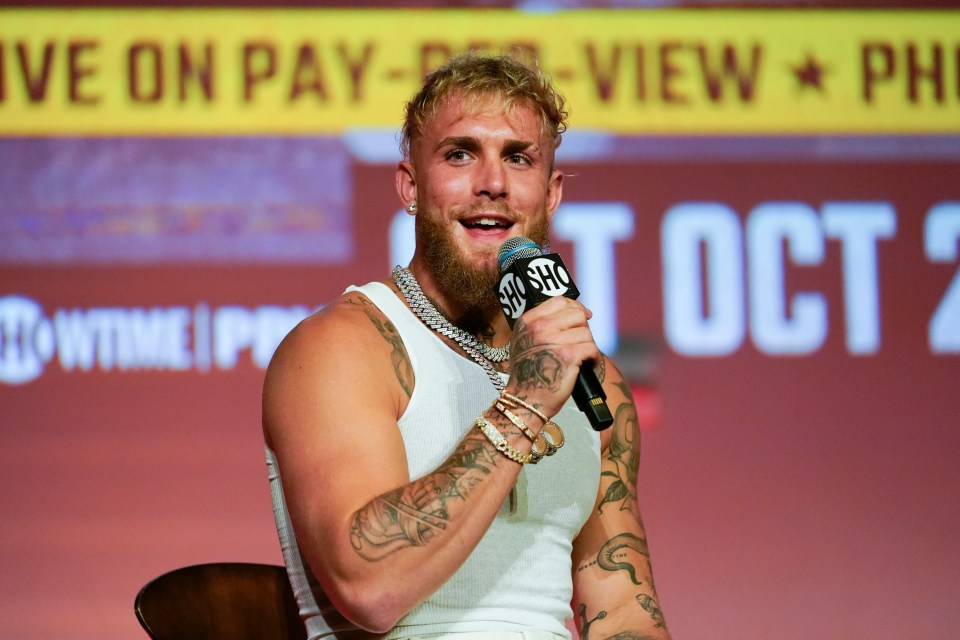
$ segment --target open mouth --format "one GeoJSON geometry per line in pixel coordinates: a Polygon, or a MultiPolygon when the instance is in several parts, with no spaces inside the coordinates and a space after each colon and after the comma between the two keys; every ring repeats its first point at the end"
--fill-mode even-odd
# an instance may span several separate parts
{"type": "Polygon", "coordinates": [[[468,229],[484,231],[500,231],[509,229],[513,226],[513,222],[507,219],[489,216],[481,216],[468,219],[461,220],[461,224],[468,229]]]}

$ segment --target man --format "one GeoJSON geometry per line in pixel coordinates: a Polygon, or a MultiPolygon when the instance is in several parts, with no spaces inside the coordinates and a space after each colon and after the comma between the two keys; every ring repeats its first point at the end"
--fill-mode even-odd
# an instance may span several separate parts
{"type": "Polygon", "coordinates": [[[548,224],[561,201],[563,174],[552,166],[566,120],[562,99],[539,73],[508,57],[465,56],[432,74],[408,105],[402,143],[405,157],[396,170],[396,190],[405,208],[416,217],[416,250],[408,270],[394,269],[393,279],[353,289],[294,329],[280,345],[267,372],[263,400],[264,427],[277,521],[285,559],[310,637],[415,637],[560,639],[570,637],[564,621],[572,616],[581,638],[669,638],[656,597],[643,526],[636,503],[639,434],[629,386],[615,366],[599,352],[588,327],[589,311],[576,301],[556,297],[525,313],[510,330],[493,291],[498,275],[497,250],[506,239],[522,235],[545,244],[548,224]],[[616,421],[611,428],[596,434],[569,398],[581,364],[594,362],[616,421]]]}

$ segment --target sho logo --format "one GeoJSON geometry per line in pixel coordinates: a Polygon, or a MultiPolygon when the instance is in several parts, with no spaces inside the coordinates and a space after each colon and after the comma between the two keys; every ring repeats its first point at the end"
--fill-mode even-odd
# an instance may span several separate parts
{"type": "Polygon", "coordinates": [[[512,320],[519,318],[526,309],[526,291],[525,286],[521,278],[516,277],[513,273],[507,273],[501,279],[498,286],[499,299],[503,310],[506,316],[512,320]]]}
{"type": "Polygon", "coordinates": [[[19,296],[5,296],[0,299],[0,381],[15,384],[25,383],[34,379],[42,373],[44,364],[53,357],[54,349],[53,329],[50,320],[44,317],[41,307],[35,301],[19,296]]]}
{"type": "Polygon", "coordinates": [[[570,275],[561,262],[552,260],[546,257],[540,257],[530,261],[526,268],[529,285],[545,296],[550,297],[562,296],[569,291],[572,280],[570,275]]]}
{"type": "Polygon", "coordinates": [[[148,370],[185,371],[232,370],[248,355],[254,367],[265,368],[280,341],[292,327],[310,312],[305,306],[284,307],[265,305],[252,308],[225,306],[212,309],[201,301],[193,307],[183,306],[141,308],[105,307],[54,310],[48,318],[40,304],[24,296],[10,295],[0,297],[0,383],[23,384],[40,377],[49,362],[56,360],[64,371],[143,371],[148,370]]]}

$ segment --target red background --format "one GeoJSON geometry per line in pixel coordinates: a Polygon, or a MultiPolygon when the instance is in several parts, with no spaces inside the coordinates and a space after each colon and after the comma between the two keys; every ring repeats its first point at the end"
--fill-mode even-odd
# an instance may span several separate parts
{"type": "MultiPolygon", "coordinates": [[[[960,140],[956,137],[839,137],[770,139],[744,138],[622,139],[602,161],[567,160],[566,202],[625,202],[634,212],[635,233],[615,248],[618,318],[623,348],[615,357],[634,378],[644,428],[640,491],[664,611],[674,638],[770,640],[909,638],[952,640],[960,627],[960,433],[960,353],[932,355],[927,338],[929,321],[960,265],[928,262],[923,250],[923,222],[932,205],[960,199],[960,140]],[[875,355],[851,355],[845,347],[840,245],[829,240],[822,265],[786,268],[788,293],[820,291],[828,301],[828,338],[820,348],[804,356],[770,356],[754,348],[748,335],[736,351],[720,357],[689,357],[675,351],[664,336],[660,225],[665,212],[680,202],[720,202],[737,212],[743,222],[760,203],[797,201],[817,210],[827,201],[887,202],[896,210],[897,234],[878,243],[881,343],[875,355]]],[[[0,383],[0,603],[0,638],[143,638],[132,611],[134,595],[147,580],[176,566],[215,561],[281,562],[266,480],[259,420],[262,371],[246,355],[235,369],[206,371],[66,371],[52,361],[38,379],[19,385],[0,383]]],[[[25,262],[0,254],[0,299],[15,294],[35,300],[48,316],[58,309],[295,305],[316,306],[336,296],[348,284],[384,278],[389,268],[386,226],[399,205],[393,193],[391,165],[351,163],[348,202],[353,258],[342,264],[285,261],[25,262]]],[[[918,2],[667,2],[677,6],[870,6],[957,7],[951,0],[918,2]]],[[[210,2],[159,4],[253,6],[263,2],[210,2]]],[[[0,173],[24,159],[0,153],[0,173]]],[[[571,263],[572,245],[558,241],[553,246],[571,263]]],[[[89,6],[159,3],[83,1],[89,6]]],[[[0,216],[17,214],[0,200],[0,216]]],[[[13,2],[22,5],[58,5],[64,2],[13,2]]]]}
{"type": "MultiPolygon", "coordinates": [[[[637,375],[646,416],[640,488],[665,613],[676,638],[950,638],[960,622],[954,600],[960,591],[958,427],[960,355],[931,355],[926,339],[928,321],[956,270],[956,265],[927,263],[923,253],[922,222],[931,205],[959,197],[960,166],[954,161],[877,162],[821,161],[644,160],[567,164],[566,202],[624,201],[635,210],[635,233],[616,248],[620,337],[646,347],[622,355],[637,375]],[[777,357],[761,354],[746,337],[740,349],[725,357],[685,357],[664,342],[659,227],[664,212],[677,202],[723,201],[743,216],[761,202],[798,200],[816,209],[825,201],[887,201],[897,211],[897,234],[878,244],[882,340],[876,355],[849,355],[843,340],[839,246],[830,240],[823,265],[786,269],[789,291],[821,290],[830,303],[828,338],[820,349],[806,356],[777,357]]],[[[268,495],[259,427],[260,369],[245,359],[236,370],[199,372],[64,371],[53,361],[38,379],[22,385],[0,385],[3,422],[0,467],[4,509],[2,544],[3,637],[136,637],[132,598],[145,581],[175,566],[221,560],[280,562],[268,495]]],[[[336,296],[347,283],[383,278],[387,271],[387,220],[397,208],[390,165],[354,165],[355,259],[347,265],[89,267],[20,266],[0,268],[3,292],[29,295],[51,313],[54,308],[256,305],[317,305],[336,296]]],[[[571,245],[556,241],[553,248],[569,256],[571,245]]]]}

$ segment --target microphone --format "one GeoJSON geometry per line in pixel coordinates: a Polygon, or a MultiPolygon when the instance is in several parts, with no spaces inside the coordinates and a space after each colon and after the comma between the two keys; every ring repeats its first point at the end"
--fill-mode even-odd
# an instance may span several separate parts
{"type": "MultiPolygon", "coordinates": [[[[555,253],[543,254],[539,245],[525,237],[514,237],[503,243],[498,251],[498,263],[501,275],[497,285],[497,294],[502,309],[511,328],[519,317],[527,310],[535,307],[550,298],[560,296],[576,299],[580,294],[560,256],[555,253]]],[[[605,401],[606,395],[594,371],[593,361],[585,361],[581,366],[572,394],[578,408],[585,414],[594,430],[599,431],[606,429],[612,424],[613,418],[605,401]]]]}

